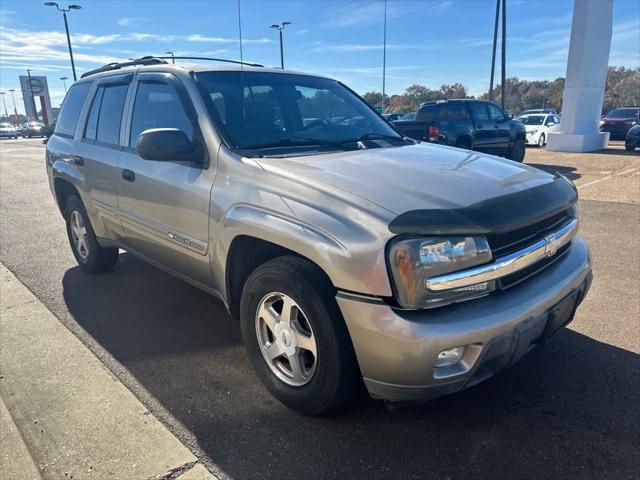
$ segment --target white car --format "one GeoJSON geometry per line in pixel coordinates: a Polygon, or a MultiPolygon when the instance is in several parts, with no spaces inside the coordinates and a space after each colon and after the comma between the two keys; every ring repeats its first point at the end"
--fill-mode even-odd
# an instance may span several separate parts
{"type": "Polygon", "coordinates": [[[18,132],[15,126],[11,125],[10,123],[4,122],[0,124],[0,137],[13,138],[18,138],[18,132]]]}
{"type": "Polygon", "coordinates": [[[546,143],[549,132],[559,131],[560,120],[559,116],[552,114],[530,114],[526,115],[522,115],[516,119],[520,121],[525,125],[526,133],[525,143],[528,145],[536,145],[542,148],[546,143]]]}

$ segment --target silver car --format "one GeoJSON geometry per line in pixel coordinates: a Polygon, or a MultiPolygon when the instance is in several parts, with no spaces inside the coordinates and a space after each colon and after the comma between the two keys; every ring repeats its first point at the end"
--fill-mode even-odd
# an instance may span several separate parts
{"type": "Polygon", "coordinates": [[[80,266],[90,274],[111,271],[123,249],[219,298],[240,323],[248,355],[262,384],[282,403],[305,414],[318,414],[338,407],[351,398],[363,381],[372,397],[392,401],[420,401],[471,387],[507,367],[569,323],[590,286],[591,266],[588,247],[578,235],[577,191],[568,180],[508,160],[461,149],[412,141],[400,135],[356,94],[338,81],[313,75],[247,65],[219,67],[169,64],[157,59],[106,67],[90,73],[72,86],[63,103],[54,134],[47,145],[47,167],[51,188],[66,222],[70,245],[80,266]]]}

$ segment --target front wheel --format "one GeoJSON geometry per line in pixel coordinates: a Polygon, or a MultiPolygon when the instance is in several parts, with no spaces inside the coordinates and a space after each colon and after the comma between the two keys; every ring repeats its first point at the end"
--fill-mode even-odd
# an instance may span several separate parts
{"type": "Polygon", "coordinates": [[[635,150],[635,146],[631,145],[625,145],[625,147],[626,151],[631,152],[633,152],[635,150]]]}
{"type": "Polygon", "coordinates": [[[543,148],[546,142],[546,137],[544,133],[543,133],[539,136],[538,143],[538,147],[543,148]]]}
{"type": "Polygon", "coordinates": [[[335,409],[350,399],[359,383],[355,356],[345,324],[335,300],[335,291],[320,269],[307,260],[293,256],[282,256],[269,261],[257,268],[249,277],[243,290],[240,308],[242,334],[249,358],[259,378],[272,395],[285,405],[303,414],[316,415],[335,409]]]}
{"type": "Polygon", "coordinates": [[[118,248],[105,248],[99,245],[85,209],[80,198],[75,195],[71,195],[67,200],[65,210],[65,217],[69,242],[73,253],[80,267],[88,273],[101,273],[109,271],[113,268],[118,259],[118,248]]]}
{"type": "Polygon", "coordinates": [[[525,143],[523,138],[517,138],[509,150],[507,158],[514,161],[522,163],[524,159],[525,155],[525,143]]]}

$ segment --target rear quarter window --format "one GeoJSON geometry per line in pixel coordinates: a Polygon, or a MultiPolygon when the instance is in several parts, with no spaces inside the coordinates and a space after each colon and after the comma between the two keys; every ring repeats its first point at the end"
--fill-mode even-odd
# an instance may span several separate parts
{"type": "Polygon", "coordinates": [[[84,82],[72,86],[65,97],[56,123],[55,134],[64,136],[73,137],[79,118],[81,111],[90,89],[92,82],[84,82]]]}

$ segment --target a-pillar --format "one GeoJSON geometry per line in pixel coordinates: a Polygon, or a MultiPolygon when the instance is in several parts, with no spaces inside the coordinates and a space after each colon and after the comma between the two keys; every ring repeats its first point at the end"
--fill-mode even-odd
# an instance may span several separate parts
{"type": "Polygon", "coordinates": [[[548,133],[547,150],[559,151],[582,152],[597,150],[607,147],[609,138],[609,133],[599,131],[599,122],[603,103],[608,67],[609,55],[612,33],[612,14],[613,0],[574,0],[572,26],[562,108],[562,118],[559,132],[548,133]]]}

